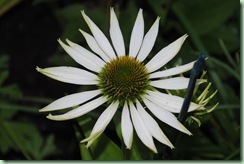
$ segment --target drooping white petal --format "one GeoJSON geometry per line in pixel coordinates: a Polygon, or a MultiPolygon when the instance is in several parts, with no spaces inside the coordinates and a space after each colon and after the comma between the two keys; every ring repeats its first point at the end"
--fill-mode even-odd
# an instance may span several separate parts
{"type": "Polygon", "coordinates": [[[162,71],[158,71],[151,74],[150,75],[150,79],[157,78],[166,77],[176,75],[182,73],[183,73],[190,70],[190,68],[191,70],[195,62],[194,60],[193,62],[191,62],[187,64],[179,66],[172,68],[162,71]]]}
{"type": "Polygon", "coordinates": [[[116,56],[112,47],[105,35],[103,33],[90,18],[86,15],[84,11],[82,11],[82,15],[89,27],[92,33],[98,44],[105,53],[113,59],[114,58],[116,58],[116,56]]]}
{"type": "Polygon", "coordinates": [[[118,57],[119,56],[125,55],[125,48],[123,36],[120,28],[119,23],[116,16],[113,8],[111,8],[110,11],[110,36],[114,47],[118,57]]]}
{"type": "Polygon", "coordinates": [[[145,123],[146,126],[154,138],[155,138],[162,143],[170,147],[170,148],[174,148],[173,144],[170,141],[167,137],[163,132],[156,121],[148,114],[142,106],[138,100],[136,103],[139,115],[140,115],[142,119],[145,123]]]}
{"type": "Polygon", "coordinates": [[[87,147],[88,147],[94,142],[97,137],[99,137],[106,128],[109,123],[113,117],[115,113],[117,110],[119,103],[120,102],[113,102],[115,103],[111,103],[102,114],[101,114],[93,128],[91,133],[89,137],[81,141],[82,143],[84,142],[88,142],[86,146],[87,147]]]}
{"type": "MultiPolygon", "coordinates": [[[[188,85],[190,78],[180,77],[177,77],[173,78],[159,80],[151,81],[150,85],[158,88],[165,89],[177,90],[180,89],[185,89],[189,86],[188,85]]],[[[204,82],[206,82],[206,80],[199,79],[198,81],[197,79],[196,85],[198,85],[204,82]]]]}
{"type": "Polygon", "coordinates": [[[140,9],[137,16],[132,32],[130,40],[129,51],[129,55],[133,57],[136,57],[141,46],[144,34],[144,24],[143,13],[142,15],[143,10],[141,9],[140,9]]]}
{"type": "Polygon", "coordinates": [[[108,100],[104,97],[100,97],[96,99],[86,103],[87,104],[85,104],[70,111],[64,114],[58,115],[52,115],[50,114],[46,117],[49,119],[58,121],[67,120],[79,117],[93,110],[104,103],[105,102],[108,100]]]}
{"type": "MultiPolygon", "coordinates": [[[[153,103],[163,107],[167,110],[173,113],[179,113],[181,109],[184,99],[184,98],[178,96],[172,95],[167,94],[156,91],[151,91],[149,90],[147,91],[148,95],[144,95],[147,99],[153,102],[153,103]]],[[[189,107],[188,112],[190,112],[199,108],[201,105],[196,104],[192,102],[191,102],[189,107]]]]}
{"type": "Polygon", "coordinates": [[[141,47],[138,55],[137,58],[140,61],[142,61],[148,56],[152,49],[156,40],[158,34],[159,24],[160,17],[158,17],[154,23],[145,36],[143,40],[142,45],[141,47]]]}
{"type": "Polygon", "coordinates": [[[172,59],[179,51],[181,47],[188,35],[186,34],[179,38],[175,41],[164,48],[155,55],[146,65],[147,69],[149,72],[150,73],[162,67],[172,59]]]}
{"type": "Polygon", "coordinates": [[[159,119],[163,122],[164,122],[174,128],[180,131],[189,135],[192,135],[191,132],[186,129],[177,119],[173,114],[169,112],[161,106],[160,107],[156,105],[147,99],[145,98],[144,97],[143,101],[150,111],[159,119]]]}
{"type": "Polygon", "coordinates": [[[86,91],[69,95],[63,97],[56,100],[45,107],[39,110],[41,112],[53,111],[67,108],[76,106],[81,104],[93,98],[99,94],[100,94],[101,91],[99,90],[94,90],[92,91],[86,91]]]}
{"type": "Polygon", "coordinates": [[[138,136],[143,143],[150,149],[154,152],[157,153],[157,150],[154,144],[152,136],[142,119],[138,113],[137,109],[135,107],[132,102],[129,104],[132,120],[133,124],[135,128],[135,130],[138,136]]]}
{"type": "Polygon", "coordinates": [[[75,50],[79,53],[84,56],[92,62],[96,64],[102,68],[105,64],[105,62],[100,58],[91,52],[87,50],[81,46],[77,44],[70,41],[71,40],[66,39],[67,43],[75,50]]]}
{"type": "Polygon", "coordinates": [[[94,63],[97,61],[92,61],[82,54],[79,53],[74,49],[69,46],[68,46],[65,44],[59,39],[58,41],[63,48],[76,62],[90,70],[98,73],[99,71],[100,73],[101,68],[98,64],[94,63]]]}
{"type": "Polygon", "coordinates": [[[132,144],[133,138],[133,128],[132,123],[130,117],[129,109],[128,108],[128,104],[125,102],[122,112],[121,121],[121,126],[123,139],[127,149],[130,149],[132,144]]]}
{"type": "Polygon", "coordinates": [[[80,29],[78,30],[81,32],[85,39],[88,45],[91,49],[93,51],[101,57],[104,61],[109,62],[111,59],[108,55],[107,56],[99,46],[94,37],[89,34],[85,32],[80,29]]]}
{"type": "Polygon", "coordinates": [[[98,83],[98,76],[92,73],[85,70],[73,67],[60,66],[58,67],[51,67],[42,69],[38,67],[36,68],[38,72],[39,72],[47,76],[56,80],[61,81],[67,83],[82,85],[94,85],[98,83]]]}

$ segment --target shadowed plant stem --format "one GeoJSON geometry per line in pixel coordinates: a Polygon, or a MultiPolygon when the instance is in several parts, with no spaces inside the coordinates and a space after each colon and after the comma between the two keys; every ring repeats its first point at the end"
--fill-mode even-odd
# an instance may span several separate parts
{"type": "MultiPolygon", "coordinates": [[[[83,151],[79,153],[81,153],[81,156],[82,160],[93,160],[93,156],[92,152],[90,148],[86,148],[84,144],[80,145],[80,151],[83,151]]],[[[76,130],[77,132],[78,130],[81,139],[79,140],[82,140],[86,138],[85,133],[84,135],[83,129],[82,129],[77,121],[73,121],[74,126],[76,130]]]]}
{"type": "Polygon", "coordinates": [[[122,144],[123,156],[123,160],[130,160],[130,150],[126,148],[126,146],[123,142],[122,144]]]}
{"type": "MultiPolygon", "coordinates": [[[[192,70],[191,69],[190,79],[187,90],[186,91],[185,100],[184,98],[183,104],[181,108],[181,110],[177,118],[181,123],[184,123],[186,119],[188,110],[191,101],[192,95],[193,97],[193,92],[195,87],[196,81],[201,72],[206,58],[206,54],[202,53],[199,56],[198,60],[195,63],[192,70]]],[[[172,153],[170,148],[168,147],[167,146],[165,150],[163,153],[162,159],[172,159],[172,153]]],[[[180,134],[180,132],[179,131],[174,129],[173,133],[172,133],[173,135],[171,140],[172,144],[175,144],[180,134]]]]}

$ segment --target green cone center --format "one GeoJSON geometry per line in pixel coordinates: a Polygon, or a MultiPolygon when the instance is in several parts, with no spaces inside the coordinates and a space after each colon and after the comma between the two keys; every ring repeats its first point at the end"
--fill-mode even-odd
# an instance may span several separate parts
{"type": "Polygon", "coordinates": [[[101,90],[103,94],[113,101],[119,100],[121,102],[128,100],[133,101],[136,99],[140,99],[140,96],[145,93],[146,89],[148,88],[149,80],[149,75],[145,66],[143,63],[130,56],[121,56],[114,59],[112,60],[104,66],[98,76],[99,78],[99,82],[98,86],[101,90]]]}

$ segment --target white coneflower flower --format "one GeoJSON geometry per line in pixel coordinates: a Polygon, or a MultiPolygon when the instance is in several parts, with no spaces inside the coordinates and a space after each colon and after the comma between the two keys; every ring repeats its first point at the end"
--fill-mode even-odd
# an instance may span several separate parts
{"type": "MultiPolygon", "coordinates": [[[[59,115],[52,115],[50,114],[46,117],[52,120],[67,120],[79,117],[93,110],[107,102],[108,106],[98,119],[89,137],[80,142],[87,142],[87,148],[101,135],[111,120],[118,109],[121,108],[122,112],[121,122],[123,139],[127,148],[130,149],[132,144],[134,128],[140,140],[149,148],[157,154],[157,150],[154,144],[153,138],[172,148],[174,147],[161,129],[158,124],[148,112],[149,111],[160,120],[180,131],[189,135],[191,134],[177,119],[172,113],[179,113],[184,99],[180,97],[159,92],[156,88],[162,89],[173,90],[186,89],[190,78],[180,77],[168,78],[171,76],[179,74],[190,70],[193,66],[194,62],[162,71],[158,71],[176,55],[180,49],[187,36],[186,34],[176,40],[153,56],[149,62],[145,63],[144,60],[149,54],[155,42],[158,32],[160,18],[158,17],[148,32],[144,36],[144,28],[143,9],[139,10],[131,35],[129,48],[129,52],[126,54],[123,37],[113,8],[110,9],[110,34],[112,46],[103,33],[87,15],[82,10],[82,15],[91,30],[92,35],[80,30],[87,42],[93,53],[79,45],[74,43],[67,39],[68,46],[58,39],[58,41],[67,53],[78,63],[87,69],[86,70],[78,68],[61,66],[59,67],[41,68],[37,67],[37,70],[43,74],[57,80],[68,83],[82,85],[95,85],[98,89],[74,94],[63,97],[53,102],[39,111],[42,112],[48,112],[72,107],[76,107],[69,112],[59,115]]],[[[191,103],[188,111],[192,111],[201,107],[199,104],[191,103]]],[[[197,85],[204,81],[198,80],[197,85]]]]}

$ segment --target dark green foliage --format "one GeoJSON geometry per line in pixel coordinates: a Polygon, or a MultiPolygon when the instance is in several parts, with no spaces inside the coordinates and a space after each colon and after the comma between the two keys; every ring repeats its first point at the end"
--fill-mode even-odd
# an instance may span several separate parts
{"type": "MultiPolygon", "coordinates": [[[[90,33],[89,29],[82,17],[80,11],[84,10],[87,14],[108,37],[109,31],[109,7],[114,6],[124,38],[126,48],[128,53],[130,34],[139,8],[143,8],[146,32],[159,15],[161,17],[158,37],[154,47],[148,59],[152,58],[159,50],[186,33],[189,35],[178,55],[165,67],[170,68],[196,59],[201,52],[207,53],[208,58],[205,62],[206,75],[209,82],[213,82],[209,92],[219,91],[207,107],[211,108],[219,101],[219,106],[211,113],[199,117],[202,123],[200,127],[191,120],[184,125],[192,132],[193,136],[181,135],[172,151],[173,159],[178,160],[240,160],[241,145],[240,138],[241,120],[240,111],[241,107],[240,102],[241,59],[240,54],[240,2],[236,0],[136,0],[132,1],[126,0],[115,1],[99,0],[92,1],[88,0],[41,0],[11,1],[5,0],[0,2],[0,17],[1,21],[0,32],[1,36],[0,41],[0,158],[15,160],[32,159],[36,160],[49,159],[118,160],[124,159],[139,160],[161,160],[165,146],[155,140],[155,143],[159,153],[155,154],[145,147],[135,133],[131,152],[126,150],[121,139],[121,130],[120,123],[121,115],[120,110],[102,135],[92,145],[90,149],[86,149],[84,144],[80,144],[81,139],[88,137],[97,119],[105,108],[102,106],[82,117],[67,123],[50,121],[44,117],[48,114],[39,113],[38,110],[53,100],[68,94],[91,89],[91,87],[82,87],[65,84],[51,80],[35,72],[35,65],[42,67],[51,66],[78,66],[55,42],[59,37],[63,40],[67,38],[89,49],[78,28],[90,33]],[[16,30],[9,30],[12,24],[17,22],[21,22],[16,26],[16,30]],[[22,13],[26,13],[23,17],[16,17],[22,13]],[[41,28],[44,23],[49,28],[41,28]],[[19,41],[19,32],[23,38],[19,41]]],[[[172,128],[163,123],[159,123],[169,138],[172,128]]],[[[183,97],[185,92],[177,93],[183,97]]],[[[184,75],[189,76],[189,72],[184,75]]]]}

